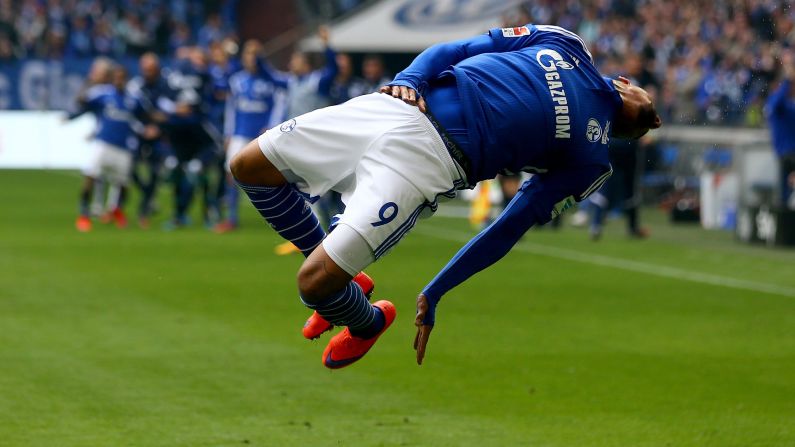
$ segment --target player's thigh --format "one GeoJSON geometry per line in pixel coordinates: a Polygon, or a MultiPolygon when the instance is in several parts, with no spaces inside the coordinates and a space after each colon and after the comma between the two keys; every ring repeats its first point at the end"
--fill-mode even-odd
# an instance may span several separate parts
{"type": "Polygon", "coordinates": [[[83,167],[82,172],[84,176],[96,179],[102,174],[102,159],[104,152],[104,143],[97,141],[93,141],[90,146],[90,155],[87,164],[83,167]]]}
{"type": "Polygon", "coordinates": [[[247,185],[268,186],[280,186],[288,182],[280,171],[266,156],[261,150],[257,139],[247,143],[229,162],[230,171],[237,181],[247,185]]]}
{"type": "MultiPolygon", "coordinates": [[[[426,198],[426,194],[409,181],[401,174],[384,164],[377,163],[362,168],[356,175],[356,188],[347,199],[345,211],[336,223],[338,227],[346,226],[355,231],[366,243],[372,255],[371,257],[362,256],[358,250],[354,255],[370,262],[377,260],[397,244],[415,224],[420,217],[428,214],[432,205],[426,198]]],[[[331,253],[346,253],[351,251],[349,247],[332,245],[335,230],[329,236],[327,251],[331,253]]],[[[344,264],[357,268],[363,268],[361,259],[338,259],[344,264]]]]}
{"type": "Polygon", "coordinates": [[[103,170],[107,179],[112,183],[120,185],[125,185],[129,183],[132,174],[133,156],[132,152],[118,147],[107,148],[103,162],[103,170]]]}
{"type": "Polygon", "coordinates": [[[415,118],[414,114],[407,112],[405,108],[396,107],[396,103],[409,108],[404,103],[392,100],[384,95],[366,95],[337,106],[323,108],[297,117],[270,129],[257,138],[263,153],[298,190],[312,198],[321,196],[330,190],[334,190],[351,178],[363,156],[377,139],[387,131],[415,118]]]}

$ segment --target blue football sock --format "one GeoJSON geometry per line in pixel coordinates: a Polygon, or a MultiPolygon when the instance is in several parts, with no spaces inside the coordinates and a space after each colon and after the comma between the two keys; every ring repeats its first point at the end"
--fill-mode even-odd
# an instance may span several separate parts
{"type": "Polygon", "coordinates": [[[238,225],[239,221],[239,192],[238,188],[236,184],[232,183],[232,184],[227,185],[226,196],[228,217],[230,222],[235,225],[238,225]]]}
{"type": "Polygon", "coordinates": [[[89,217],[90,213],[91,189],[87,189],[89,190],[81,191],[80,195],[79,206],[79,212],[80,216],[89,217]]]}
{"type": "Polygon", "coordinates": [[[325,232],[305,199],[290,185],[284,185],[276,187],[252,186],[237,183],[247,195],[257,210],[278,233],[285,239],[295,244],[306,257],[320,244],[325,236],[325,232]]]}
{"type": "Polygon", "coordinates": [[[318,303],[309,303],[302,299],[307,307],[316,311],[325,319],[336,326],[348,326],[353,336],[364,338],[369,338],[378,334],[385,324],[385,318],[380,310],[370,304],[359,285],[352,281],[343,290],[318,303]]]}

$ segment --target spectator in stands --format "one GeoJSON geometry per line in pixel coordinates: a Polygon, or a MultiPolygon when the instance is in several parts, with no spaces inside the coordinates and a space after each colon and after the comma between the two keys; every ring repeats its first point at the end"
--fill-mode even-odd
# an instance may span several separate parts
{"type": "Polygon", "coordinates": [[[105,18],[101,18],[96,23],[93,30],[93,48],[96,54],[107,56],[117,52],[117,42],[114,37],[113,31],[109,20],[105,18]]]}
{"type": "Polygon", "coordinates": [[[0,63],[9,63],[16,58],[15,57],[14,48],[12,42],[8,37],[4,35],[0,35],[0,63]]]}
{"type": "Polygon", "coordinates": [[[377,92],[380,87],[389,83],[393,79],[385,73],[384,62],[382,57],[378,55],[373,54],[365,56],[365,57],[362,63],[362,69],[363,81],[362,90],[359,95],[377,92]]]}
{"type": "Polygon", "coordinates": [[[125,52],[132,55],[140,55],[149,50],[152,45],[152,37],[147,29],[146,30],[137,12],[132,11],[128,11],[125,15],[123,20],[118,23],[116,32],[122,40],[125,48],[125,52]]]}
{"type": "Polygon", "coordinates": [[[770,96],[768,100],[766,110],[772,134],[773,145],[780,164],[780,185],[781,205],[795,211],[795,82],[795,52],[788,50],[783,53],[781,61],[783,66],[784,75],[781,84],[770,96]]]}
{"type": "Polygon", "coordinates": [[[174,54],[180,48],[190,46],[191,42],[191,36],[190,29],[186,23],[182,22],[177,22],[174,26],[174,31],[169,39],[169,53],[174,54]]]}
{"type": "Polygon", "coordinates": [[[67,54],[78,57],[87,57],[92,56],[94,52],[92,38],[86,17],[82,16],[73,16],[71,23],[71,29],[67,46],[67,54]]]}
{"type": "Polygon", "coordinates": [[[14,15],[11,2],[10,0],[0,0],[0,59],[5,60],[10,60],[16,58],[18,51],[17,47],[19,40],[14,21],[14,15]]]}
{"type": "Polygon", "coordinates": [[[332,104],[341,104],[356,96],[356,92],[362,80],[354,75],[352,59],[348,53],[339,53],[336,57],[336,61],[338,69],[338,73],[331,87],[330,94],[332,104]]]}
{"type": "Polygon", "coordinates": [[[45,44],[44,37],[47,26],[46,15],[43,7],[37,4],[35,0],[25,0],[15,22],[17,32],[20,37],[20,43],[26,54],[36,55],[40,55],[44,53],[45,49],[45,44]]]}
{"type": "Polygon", "coordinates": [[[212,43],[221,41],[226,36],[222,28],[222,23],[220,15],[216,13],[213,13],[208,16],[205,24],[199,29],[197,41],[200,46],[204,48],[209,48],[212,43]]]}

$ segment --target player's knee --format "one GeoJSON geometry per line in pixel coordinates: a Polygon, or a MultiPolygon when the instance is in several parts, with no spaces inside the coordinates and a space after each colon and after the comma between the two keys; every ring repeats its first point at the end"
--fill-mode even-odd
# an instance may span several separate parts
{"type": "Polygon", "coordinates": [[[230,161],[230,172],[235,179],[240,182],[250,184],[256,184],[251,180],[254,180],[254,173],[250,166],[251,164],[244,155],[242,152],[234,156],[230,161]]]}
{"type": "Polygon", "coordinates": [[[242,150],[230,160],[230,171],[232,175],[238,182],[250,185],[273,186],[279,186],[285,184],[286,180],[279,170],[267,159],[260,149],[257,140],[253,140],[242,150]]]}
{"type": "Polygon", "coordinates": [[[344,289],[350,282],[352,277],[337,266],[325,253],[320,246],[304,263],[300,269],[297,276],[298,288],[302,298],[305,302],[312,303],[316,303],[322,301],[344,289]]]}
{"type": "Polygon", "coordinates": [[[329,276],[324,270],[320,264],[316,263],[311,263],[305,262],[298,272],[297,279],[299,292],[303,300],[310,303],[314,303],[322,301],[334,292],[330,286],[329,276]]]}

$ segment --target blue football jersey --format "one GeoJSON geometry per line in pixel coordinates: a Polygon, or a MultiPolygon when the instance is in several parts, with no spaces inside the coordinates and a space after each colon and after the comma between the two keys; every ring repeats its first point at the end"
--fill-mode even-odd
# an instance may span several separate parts
{"type": "Polygon", "coordinates": [[[405,70],[396,77],[392,84],[412,86],[430,98],[430,111],[450,109],[433,102],[434,85],[455,83],[460,103],[460,117],[438,117],[442,123],[463,121],[466,131],[462,148],[467,153],[472,165],[470,183],[491,178],[498,174],[524,171],[542,174],[558,171],[577,171],[582,174],[570,176],[571,188],[581,200],[595,183],[609,177],[608,138],[613,120],[622,103],[619,95],[609,80],[604,79],[594,67],[591,56],[581,39],[573,33],[558,27],[538,25],[527,25],[522,27],[493,29],[483,36],[434,46],[421,55],[405,70]]]}
{"type": "Polygon", "coordinates": [[[184,116],[171,116],[172,124],[185,125],[201,125],[206,122],[209,112],[209,107],[213,99],[214,83],[208,69],[196,67],[187,61],[179,61],[173,69],[163,71],[171,92],[170,100],[177,104],[185,104],[191,107],[191,114],[184,116]]]}
{"type": "Polygon", "coordinates": [[[283,79],[275,79],[262,70],[257,75],[244,70],[231,75],[229,79],[229,96],[227,102],[227,111],[225,127],[225,134],[231,136],[239,136],[253,139],[259,135],[265,130],[285,120],[287,108],[287,81],[283,79]]]}
{"type": "Polygon", "coordinates": [[[423,290],[429,307],[422,323],[434,325],[435,306],[444,294],[468,278],[501,259],[531,226],[545,223],[602,186],[612,172],[608,155],[608,141],[612,126],[622,106],[622,99],[610,80],[603,78],[594,66],[591,55],[583,42],[576,34],[555,26],[528,25],[520,27],[491,29],[487,34],[468,39],[436,45],[423,52],[391,84],[415,88],[426,98],[430,112],[448,131],[469,159],[468,178],[470,185],[501,173],[525,171],[536,174],[519,188],[518,192],[495,221],[464,246],[423,290]]]}
{"type": "Polygon", "coordinates": [[[135,121],[133,114],[137,103],[128,95],[109,84],[100,84],[87,89],[83,103],[83,111],[90,111],[97,117],[97,124],[96,139],[124,149],[133,150],[137,147],[137,136],[132,126],[135,121]]]}

